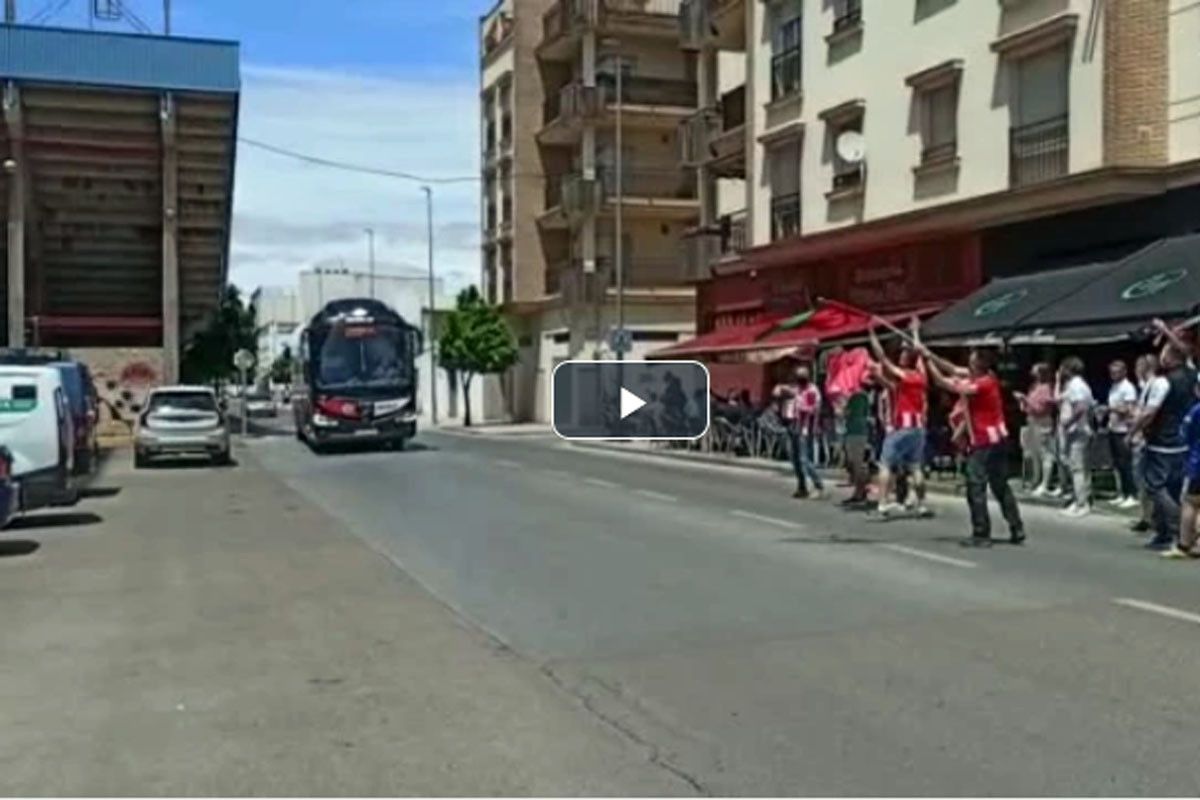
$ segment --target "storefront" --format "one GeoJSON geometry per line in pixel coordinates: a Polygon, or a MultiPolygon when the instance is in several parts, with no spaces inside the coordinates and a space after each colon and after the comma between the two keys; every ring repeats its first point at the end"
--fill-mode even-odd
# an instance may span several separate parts
{"type": "MultiPolygon", "coordinates": [[[[884,316],[900,318],[909,313],[928,313],[968,295],[981,284],[979,239],[974,235],[962,235],[765,268],[755,268],[753,252],[736,271],[714,277],[698,287],[696,317],[700,336],[657,353],[655,357],[694,358],[709,364],[715,393],[748,390],[755,401],[760,401],[769,388],[772,363],[794,351],[804,337],[787,337],[789,320],[817,307],[821,299],[836,300],[884,316]]],[[[854,333],[854,327],[830,318],[823,333],[854,333]]]]}

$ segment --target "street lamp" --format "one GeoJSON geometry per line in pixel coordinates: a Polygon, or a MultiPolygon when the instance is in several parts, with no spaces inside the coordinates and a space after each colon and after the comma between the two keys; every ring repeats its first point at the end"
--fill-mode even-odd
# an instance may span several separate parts
{"type": "Polygon", "coordinates": [[[624,360],[625,328],[624,288],[625,284],[623,250],[623,197],[624,185],[623,162],[623,61],[620,51],[620,40],[609,38],[602,41],[605,47],[611,49],[616,72],[615,81],[616,100],[615,105],[615,173],[614,192],[615,196],[614,223],[615,242],[613,247],[616,273],[616,335],[614,339],[617,361],[624,360]]]}
{"type": "Polygon", "coordinates": [[[431,405],[430,403],[432,424],[436,425],[438,421],[437,398],[437,381],[435,352],[436,332],[436,322],[435,315],[436,309],[434,263],[433,197],[433,189],[428,186],[421,186],[422,191],[426,194],[427,226],[428,256],[429,325],[427,346],[429,351],[431,405]]]}
{"type": "Polygon", "coordinates": [[[369,295],[371,299],[375,299],[375,230],[369,227],[365,229],[368,239],[368,258],[369,280],[369,295]]]}

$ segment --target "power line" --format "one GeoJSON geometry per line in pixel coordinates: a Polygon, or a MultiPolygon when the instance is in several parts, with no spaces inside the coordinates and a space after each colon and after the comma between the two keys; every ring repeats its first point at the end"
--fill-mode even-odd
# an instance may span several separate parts
{"type": "Polygon", "coordinates": [[[152,34],[153,32],[149,25],[144,22],[136,12],[126,6],[123,0],[116,0],[116,6],[122,15],[126,17],[135,29],[144,34],[152,34]]]}
{"type": "Polygon", "coordinates": [[[42,8],[42,9],[29,18],[26,24],[39,24],[48,21],[52,19],[70,4],[71,0],[58,0],[57,4],[54,0],[49,0],[42,8]]]}
{"type": "MultiPolygon", "coordinates": [[[[324,157],[303,153],[283,147],[247,137],[238,137],[239,142],[273,154],[315,165],[343,171],[409,180],[424,184],[436,184],[440,185],[483,182],[481,175],[446,177],[432,177],[396,170],[346,162],[324,157]]],[[[513,177],[545,178],[542,173],[513,173],[513,177]]]]}

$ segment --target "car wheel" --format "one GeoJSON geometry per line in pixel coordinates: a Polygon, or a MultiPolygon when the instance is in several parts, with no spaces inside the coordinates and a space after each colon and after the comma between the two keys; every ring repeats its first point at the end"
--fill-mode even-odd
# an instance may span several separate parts
{"type": "Polygon", "coordinates": [[[149,457],[145,454],[141,452],[135,452],[134,461],[134,465],[135,469],[143,469],[148,467],[150,463],[149,457]]]}
{"type": "Polygon", "coordinates": [[[212,460],[214,466],[223,467],[231,466],[233,462],[230,451],[227,449],[215,455],[212,460]]]}
{"type": "Polygon", "coordinates": [[[407,441],[405,438],[398,438],[393,440],[391,445],[393,450],[397,452],[402,452],[406,449],[407,441]]]}

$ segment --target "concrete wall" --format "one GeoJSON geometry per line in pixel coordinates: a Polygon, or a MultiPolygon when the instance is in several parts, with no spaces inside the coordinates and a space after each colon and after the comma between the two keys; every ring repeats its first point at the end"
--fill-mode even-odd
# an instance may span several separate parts
{"type": "Polygon", "coordinates": [[[71,348],[70,356],[89,366],[100,401],[99,433],[117,435],[129,433],[142,409],[149,391],[161,384],[164,371],[164,356],[161,348],[71,348]]]}

